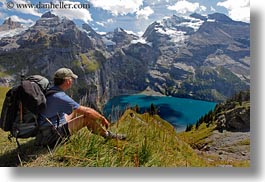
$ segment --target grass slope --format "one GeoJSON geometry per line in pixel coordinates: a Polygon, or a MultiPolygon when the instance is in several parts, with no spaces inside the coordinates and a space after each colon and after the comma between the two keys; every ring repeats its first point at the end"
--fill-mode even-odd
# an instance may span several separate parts
{"type": "Polygon", "coordinates": [[[92,134],[85,128],[74,135],[65,143],[53,149],[42,148],[34,145],[34,139],[20,139],[21,143],[21,149],[25,155],[20,155],[20,159],[17,155],[16,145],[15,141],[11,142],[7,139],[8,133],[1,131],[0,134],[1,138],[0,143],[0,166],[25,166],[29,167],[40,166],[67,167],[140,167],[203,167],[207,165],[193,150],[190,146],[176,137],[176,133],[173,127],[167,122],[163,120],[157,115],[152,116],[148,114],[139,114],[131,110],[127,110],[119,120],[111,128],[112,131],[127,134],[127,141],[111,140],[106,140],[99,136],[92,134]]]}
{"type": "Polygon", "coordinates": [[[202,167],[207,165],[202,159],[198,157],[191,147],[177,138],[173,127],[156,115],[151,117],[149,114],[138,114],[131,110],[127,110],[120,119],[120,120],[111,127],[111,130],[120,133],[126,133],[128,138],[126,141],[112,140],[106,140],[96,135],[92,134],[85,128],[73,136],[64,144],[44,155],[40,155],[32,161],[27,162],[24,166],[49,166],[64,167],[68,166],[83,167],[192,167],[202,167]]]}

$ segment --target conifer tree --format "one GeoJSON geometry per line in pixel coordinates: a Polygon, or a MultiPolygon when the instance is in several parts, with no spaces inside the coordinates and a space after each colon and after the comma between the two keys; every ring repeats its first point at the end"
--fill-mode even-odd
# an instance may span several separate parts
{"type": "Polygon", "coordinates": [[[156,109],[154,104],[152,103],[150,106],[150,113],[151,115],[155,115],[156,113],[156,109]]]}

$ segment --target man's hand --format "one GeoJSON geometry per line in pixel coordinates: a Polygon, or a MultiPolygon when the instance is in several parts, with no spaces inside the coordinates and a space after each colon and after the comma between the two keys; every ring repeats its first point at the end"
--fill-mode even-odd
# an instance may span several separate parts
{"type": "Polygon", "coordinates": [[[102,125],[105,126],[106,129],[108,129],[110,125],[109,121],[105,118],[103,117],[102,121],[102,125]]]}

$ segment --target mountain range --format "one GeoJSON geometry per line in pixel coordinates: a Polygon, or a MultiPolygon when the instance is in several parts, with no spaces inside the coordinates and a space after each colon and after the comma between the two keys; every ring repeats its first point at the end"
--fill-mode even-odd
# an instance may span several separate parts
{"type": "Polygon", "coordinates": [[[0,85],[7,85],[11,86],[19,81],[19,76],[22,71],[27,75],[34,74],[41,74],[52,80],[52,73],[60,67],[68,67],[78,74],[79,78],[71,93],[78,99],[86,97],[94,104],[100,107],[109,99],[115,96],[126,94],[134,94],[148,89],[165,95],[215,101],[222,101],[236,93],[250,88],[250,24],[242,22],[234,21],[225,15],[216,13],[205,16],[194,13],[189,16],[173,16],[154,22],[148,26],[142,37],[129,33],[121,28],[116,28],[113,32],[109,32],[103,35],[99,34],[86,23],[80,28],[72,21],[66,18],[62,18],[47,12],[30,27],[24,27],[10,19],[0,26],[0,85]]]}

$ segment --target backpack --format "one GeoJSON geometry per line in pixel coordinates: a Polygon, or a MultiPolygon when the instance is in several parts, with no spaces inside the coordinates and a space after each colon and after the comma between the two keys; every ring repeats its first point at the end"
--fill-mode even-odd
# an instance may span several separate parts
{"type": "Polygon", "coordinates": [[[50,84],[47,78],[39,75],[32,75],[22,80],[20,85],[15,86],[8,91],[5,98],[2,108],[1,116],[0,121],[0,127],[5,131],[10,131],[11,136],[18,138],[24,138],[35,137],[38,132],[38,124],[37,120],[39,112],[46,106],[46,99],[45,94],[50,84]]]}

